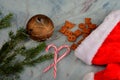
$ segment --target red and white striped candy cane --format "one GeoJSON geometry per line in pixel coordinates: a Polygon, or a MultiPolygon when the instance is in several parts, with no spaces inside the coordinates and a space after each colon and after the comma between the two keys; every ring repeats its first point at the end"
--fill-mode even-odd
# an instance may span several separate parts
{"type": "Polygon", "coordinates": [[[53,44],[51,44],[47,46],[46,50],[48,53],[48,50],[52,47],[53,47],[55,51],[54,52],[54,62],[51,64],[46,68],[45,68],[43,72],[47,72],[48,70],[54,66],[54,79],[56,79],[57,66],[56,68],[57,63],[67,55],[70,53],[70,49],[68,45],[63,45],[58,48],[53,44]],[[63,49],[63,48],[67,48],[67,51],[63,53],[65,54],[62,55],[58,58],[57,59],[58,53],[59,51],[63,49]]]}

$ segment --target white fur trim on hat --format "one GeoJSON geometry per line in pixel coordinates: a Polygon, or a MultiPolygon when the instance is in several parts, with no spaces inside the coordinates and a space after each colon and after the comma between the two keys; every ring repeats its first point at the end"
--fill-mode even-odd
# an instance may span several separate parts
{"type": "Polygon", "coordinates": [[[108,15],[100,26],[98,26],[98,28],[93,31],[85,40],[81,43],[75,51],[75,56],[76,56],[86,63],[87,64],[91,65],[92,64],[91,62],[96,53],[102,44],[109,34],[114,28],[116,25],[120,20],[120,10],[116,10],[118,11],[114,11],[112,12],[108,15]]]}
{"type": "Polygon", "coordinates": [[[90,73],[89,73],[86,75],[85,76],[83,79],[84,80],[94,80],[94,73],[92,72],[90,73]]]}

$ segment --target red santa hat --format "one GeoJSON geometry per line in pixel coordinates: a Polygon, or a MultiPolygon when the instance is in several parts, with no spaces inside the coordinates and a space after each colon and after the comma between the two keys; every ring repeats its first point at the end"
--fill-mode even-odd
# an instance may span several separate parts
{"type": "Polygon", "coordinates": [[[120,64],[108,64],[106,68],[103,70],[96,73],[95,74],[91,72],[92,73],[87,74],[83,79],[84,80],[120,80],[120,64]]]}
{"type": "Polygon", "coordinates": [[[78,47],[75,51],[75,56],[77,57],[87,64],[92,65],[90,64],[102,65],[112,63],[120,63],[120,10],[116,10],[118,11],[114,11],[109,14],[104,20],[102,24],[89,35],[78,47]]]}

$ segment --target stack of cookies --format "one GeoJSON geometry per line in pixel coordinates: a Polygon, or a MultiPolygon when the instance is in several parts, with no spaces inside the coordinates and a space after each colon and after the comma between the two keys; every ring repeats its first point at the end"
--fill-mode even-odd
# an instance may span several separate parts
{"type": "Polygon", "coordinates": [[[91,22],[91,18],[85,18],[85,23],[81,23],[78,25],[78,29],[73,32],[73,31],[70,30],[75,27],[76,24],[73,23],[69,21],[65,21],[65,24],[60,28],[59,32],[60,32],[66,36],[68,41],[71,42],[73,42],[72,46],[71,44],[71,49],[74,50],[76,49],[79,44],[81,44],[82,41],[94,30],[97,26],[98,25],[94,24],[91,22]],[[78,40],[80,36],[82,36],[82,38],[80,38],[81,39],[76,42],[77,38],[78,40]]]}

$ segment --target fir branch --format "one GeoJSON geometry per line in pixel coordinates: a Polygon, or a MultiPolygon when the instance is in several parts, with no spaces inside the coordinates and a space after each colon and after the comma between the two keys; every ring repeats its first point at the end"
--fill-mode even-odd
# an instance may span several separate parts
{"type": "Polygon", "coordinates": [[[20,47],[22,48],[16,49],[18,51],[14,52],[14,54],[7,58],[4,63],[6,63],[4,65],[0,66],[0,70],[2,73],[3,74],[7,75],[5,74],[9,75],[7,74],[13,74],[20,73],[24,68],[24,66],[34,66],[35,64],[43,62],[48,60],[53,59],[53,54],[49,53],[49,54],[42,55],[36,59],[32,60],[30,60],[24,61],[26,60],[19,62],[14,63],[16,64],[11,64],[11,60],[14,60],[17,53],[18,54],[22,54],[20,53],[24,52],[25,48],[24,47],[20,47]]]}
{"type": "Polygon", "coordinates": [[[28,38],[28,36],[26,34],[24,29],[22,28],[21,27],[18,31],[17,29],[17,32],[15,36],[14,34],[11,30],[11,32],[9,32],[9,37],[12,39],[4,43],[1,49],[0,50],[0,64],[2,61],[6,56],[6,55],[14,49],[18,43],[19,43],[23,40],[28,38]]]}
{"type": "Polygon", "coordinates": [[[47,43],[43,42],[42,43],[37,46],[37,47],[29,49],[24,52],[23,52],[22,56],[23,54],[26,58],[25,61],[29,61],[34,58],[39,54],[41,53],[39,52],[43,52],[41,51],[45,50],[46,44],[47,43]]]}
{"type": "Polygon", "coordinates": [[[3,67],[5,63],[6,64],[7,64],[16,59],[15,56],[16,58],[17,54],[21,54],[24,50],[25,52],[25,47],[23,46],[19,48],[17,48],[15,49],[12,54],[8,55],[4,60],[4,62],[3,67]]]}
{"type": "Polygon", "coordinates": [[[25,29],[21,28],[18,30],[17,29],[16,35],[11,31],[9,32],[9,36],[11,40],[18,41],[20,41],[28,38],[28,34],[27,36],[25,29]]]}
{"type": "Polygon", "coordinates": [[[17,33],[15,38],[17,39],[24,40],[28,38],[28,34],[27,36],[26,31],[24,28],[19,28],[21,29],[17,30],[17,33]]]}
{"type": "Polygon", "coordinates": [[[6,75],[0,74],[0,80],[20,80],[20,76],[18,74],[14,74],[13,76],[13,74],[9,75],[6,75]]]}
{"type": "Polygon", "coordinates": [[[33,66],[38,63],[41,63],[45,61],[53,59],[53,56],[55,56],[51,53],[43,55],[42,55],[38,58],[31,61],[24,61],[23,63],[24,65],[33,66]]]}
{"type": "Polygon", "coordinates": [[[45,62],[43,61],[49,60],[53,58],[53,54],[40,55],[39,58],[38,56],[44,49],[45,51],[46,44],[45,42],[41,42],[40,44],[33,48],[27,49],[23,46],[22,47],[20,46],[16,46],[22,41],[23,41],[28,38],[28,34],[27,36],[26,33],[25,29],[21,28],[18,30],[17,31],[15,35],[12,31],[10,32],[9,33],[10,40],[5,43],[0,50],[0,73],[8,75],[10,74],[14,74],[19,73],[23,70],[25,65],[33,66],[34,65],[38,63],[45,62]],[[20,62],[16,62],[14,63],[11,61],[13,61],[17,58],[15,57],[19,54],[20,54],[24,56],[26,58],[22,61],[20,62]],[[36,58],[37,56],[38,58],[36,58]],[[10,53],[12,54],[9,54],[10,53]]]}
{"type": "Polygon", "coordinates": [[[17,54],[18,54],[25,50],[25,49],[24,45],[23,47],[18,48],[15,50],[14,50],[13,54],[9,55],[5,60],[4,58],[4,62],[0,67],[0,71],[2,71],[2,74],[6,75],[7,73],[7,75],[10,74],[14,74],[19,73],[23,70],[24,66],[20,63],[16,62],[16,63],[11,62],[16,59],[17,54]],[[9,68],[9,69],[8,70],[8,68],[9,68]],[[5,71],[6,70],[8,71],[5,71]]]}
{"type": "Polygon", "coordinates": [[[0,16],[2,14],[1,10],[0,12],[0,16]]]}
{"type": "MultiPolygon", "coordinates": [[[[8,80],[14,80],[12,79],[13,78],[9,79],[9,77],[12,77],[11,75],[18,77],[19,77],[18,75],[24,68],[24,66],[29,66],[27,65],[31,66],[35,65],[35,64],[43,62],[47,60],[53,59],[53,54],[49,53],[50,54],[40,55],[39,55],[41,52],[45,50],[46,44],[45,42],[41,42],[38,46],[28,49],[26,49],[24,45],[22,46],[18,46],[18,44],[19,44],[27,39],[28,39],[28,35],[26,34],[26,30],[23,28],[21,28],[16,31],[16,35],[15,33],[11,31],[8,33],[9,37],[9,40],[3,44],[1,48],[0,49],[0,80],[6,80],[10,79],[8,80]],[[16,56],[19,56],[17,55],[21,55],[25,57],[26,58],[21,61],[17,61],[16,56]],[[1,76],[7,76],[8,78],[5,78],[1,76]]],[[[13,14],[9,13],[9,14],[5,16],[1,19],[0,20],[0,29],[7,28],[7,27],[11,27],[11,20],[13,16],[13,14]]],[[[0,11],[0,15],[2,14],[0,11]]]]}
{"type": "Polygon", "coordinates": [[[21,72],[24,68],[24,66],[23,66],[19,63],[17,63],[13,65],[8,64],[4,64],[6,65],[0,67],[0,72],[5,75],[16,74],[21,72]]]}
{"type": "Polygon", "coordinates": [[[11,26],[11,22],[10,22],[13,16],[13,15],[14,14],[10,13],[4,17],[0,20],[0,29],[10,27],[11,26]]]}
{"type": "MultiPolygon", "coordinates": [[[[40,44],[35,47],[28,49],[25,48],[23,44],[23,46],[16,46],[19,44],[23,41],[27,39],[28,39],[28,35],[26,34],[26,30],[22,28],[21,28],[15,32],[17,33],[15,34],[11,31],[8,33],[10,38],[8,41],[3,44],[0,50],[0,76],[1,74],[3,75],[7,75],[7,76],[12,74],[15,75],[21,72],[24,68],[24,66],[29,66],[27,65],[31,66],[35,65],[35,64],[43,62],[47,60],[53,59],[53,54],[49,53],[49,54],[42,55],[38,55],[44,50],[45,50],[46,44],[45,42],[41,42],[40,44]],[[12,62],[15,61],[17,55],[19,55],[19,54],[25,57],[26,58],[22,61],[18,62],[12,62]]],[[[4,21],[9,22],[10,14],[8,17],[4,18],[1,20],[2,22],[2,24],[1,23],[0,21],[0,28],[0,29],[5,28],[5,26],[1,27],[1,25],[4,25],[3,24],[3,23],[7,25],[9,24],[4,23],[4,21]]]]}
{"type": "Polygon", "coordinates": [[[11,52],[12,48],[13,50],[14,48],[17,44],[17,42],[11,41],[7,41],[9,42],[5,42],[0,50],[0,64],[2,61],[9,52],[11,52]]]}

